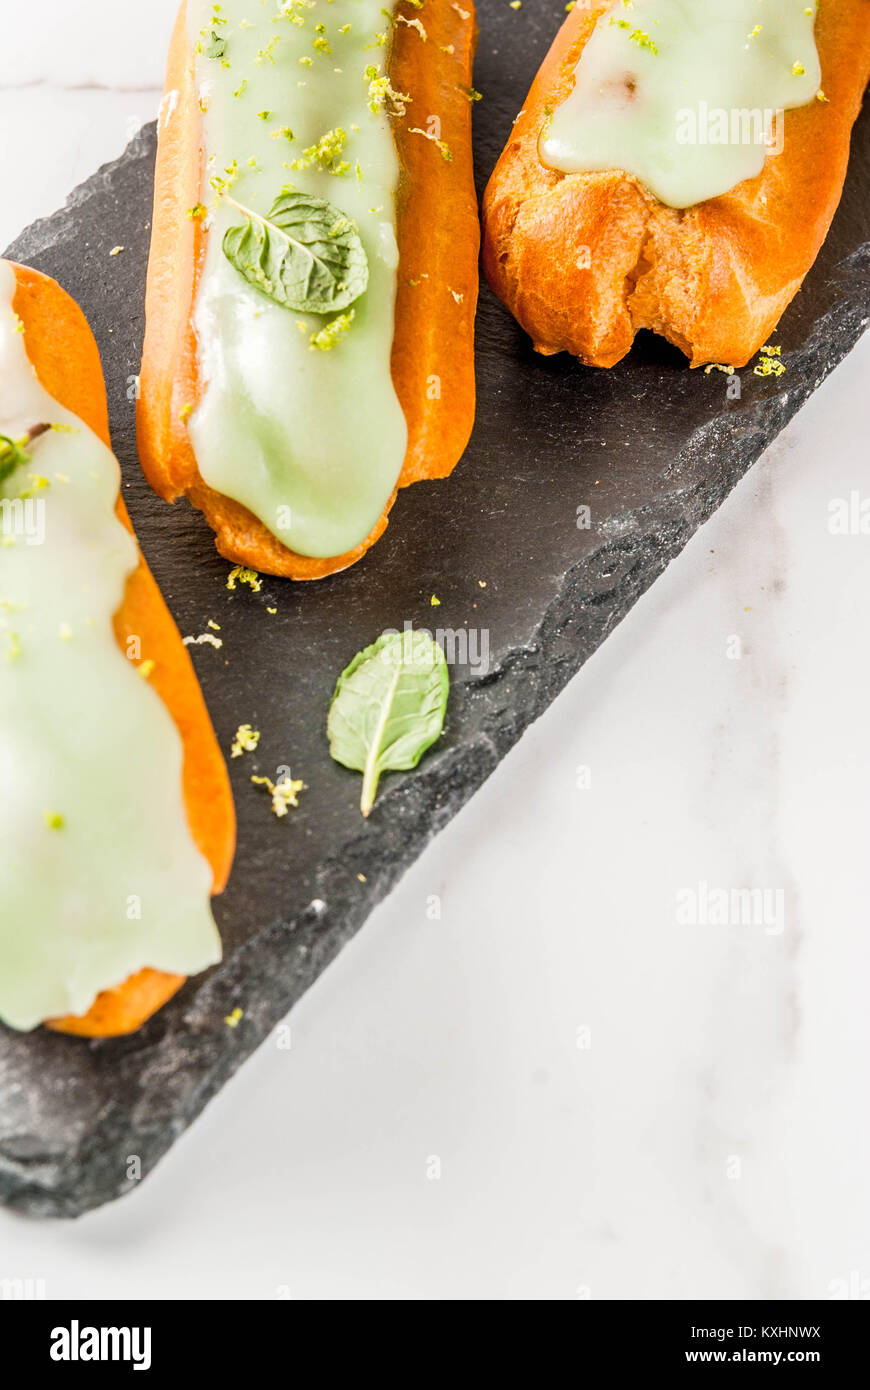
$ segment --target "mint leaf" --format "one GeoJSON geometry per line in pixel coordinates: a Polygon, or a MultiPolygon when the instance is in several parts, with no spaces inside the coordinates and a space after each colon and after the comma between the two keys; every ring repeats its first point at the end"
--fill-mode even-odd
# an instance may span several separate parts
{"type": "Polygon", "coordinates": [[[376,642],[359,653],[339,677],[326,724],[332,758],[344,766],[364,773],[360,810],[367,817],[374,802],[381,773],[385,771],[412,769],[442,732],[449,687],[447,664],[442,650],[425,631],[383,634],[376,642]]]}
{"type": "Polygon", "coordinates": [[[229,228],[223,239],[223,252],[247,281],[279,305],[297,312],[327,314],[347,308],[366,291],[369,273],[366,253],[357,232],[350,220],[327,200],[294,191],[277,197],[266,218],[224,195],[247,219],[245,226],[229,228]]]}
{"type": "Polygon", "coordinates": [[[30,454],[26,447],[52,428],[47,424],[39,424],[30,428],[22,438],[15,440],[8,436],[0,433],[0,484],[6,481],[18,467],[30,461],[30,454]]]}

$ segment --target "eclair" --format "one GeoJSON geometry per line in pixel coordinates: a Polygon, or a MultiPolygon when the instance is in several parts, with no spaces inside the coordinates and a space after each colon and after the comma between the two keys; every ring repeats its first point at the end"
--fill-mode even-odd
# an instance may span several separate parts
{"type": "Polygon", "coordinates": [[[186,495],[211,523],[219,552],[234,563],[298,580],[319,578],[353,565],[383,533],[398,487],[450,474],[465,448],[474,418],[473,328],[477,294],[479,227],[471,157],[472,68],[477,32],[472,0],[406,0],[385,9],[381,0],[185,0],[174,28],[160,118],[137,427],[141,462],[151,486],[168,501],[186,495]]]}
{"type": "Polygon", "coordinates": [[[234,851],[235,819],[227,772],[188,654],[136,542],[119,490],[120,470],[110,450],[105,388],[96,344],[80,308],[53,280],[31,269],[0,260],[0,694],[6,714],[0,738],[0,1021],[22,1031],[40,1025],[90,1038],[130,1033],[166,1002],[189,976],[221,958],[210,898],[225,885],[234,851]]]}
{"type": "Polygon", "coordinates": [[[609,0],[573,7],[542,65],[488,185],[484,202],[484,269],[491,285],[544,355],[566,350],[590,366],[612,367],[629,351],[638,329],[649,329],[677,345],[695,367],[710,362],[740,367],[767,341],[816,258],[839,202],[848,162],[850,134],[870,72],[870,3],[862,0],[609,0]]]}

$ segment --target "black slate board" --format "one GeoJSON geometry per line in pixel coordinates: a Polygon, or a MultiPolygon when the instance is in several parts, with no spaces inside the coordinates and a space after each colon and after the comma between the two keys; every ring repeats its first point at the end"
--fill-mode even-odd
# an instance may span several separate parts
{"type": "MultiPolygon", "coordinates": [[[[136,460],[132,387],[140,353],[155,135],[147,126],[119,159],[75,191],[65,209],[26,230],[6,254],[55,276],[81,303],[98,337],[107,380],[114,444],[123,468],[125,494],[141,543],[183,633],[200,633],[209,617],[220,623],[224,649],[195,648],[193,657],[224,749],[240,721],[263,731],[258,755],[231,763],[239,821],[237,868],[216,910],[226,950],[223,965],[196,979],[132,1039],[89,1043],[40,1032],[22,1037],[0,1027],[0,1199],[31,1215],[76,1215],[129,1190],[127,1157],[137,1154],[145,1174],[211,1097],[310,985],[428,842],[470,796],[860,336],[870,316],[870,209],[867,204],[870,127],[866,114],[856,129],[847,189],[824,250],[776,336],[789,370],[779,381],[742,372],[742,399],[728,401],[724,375],[689,373],[680,354],[649,336],[612,372],[585,370],[566,356],[542,359],[485,286],[477,324],[479,416],[468,453],[450,481],[419,484],[399,497],[384,538],[357,568],[312,587],[264,578],[263,591],[226,591],[227,564],[216,555],[208,526],[183,502],[171,509],[148,492],[136,460]],[[330,762],[324,735],[325,714],[336,676],[354,653],[382,631],[411,620],[418,626],[488,630],[490,673],[455,667],[445,738],[415,773],[387,777],[368,823],[358,815],[359,778],[330,762]],[[281,823],[248,777],[287,764],[309,784],[298,811],[281,823]],[[591,528],[577,528],[577,507],[592,506],[591,528]],[[234,1029],[224,1019],[238,1006],[245,1016],[234,1029]]],[[[552,0],[514,12],[503,0],[478,0],[482,35],[475,81],[485,98],[474,110],[478,186],[483,187],[565,8],[552,0]]]]}

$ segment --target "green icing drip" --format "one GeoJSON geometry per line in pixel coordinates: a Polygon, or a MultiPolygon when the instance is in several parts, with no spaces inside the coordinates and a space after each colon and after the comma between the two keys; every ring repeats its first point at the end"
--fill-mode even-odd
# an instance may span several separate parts
{"type": "Polygon", "coordinates": [[[209,210],[208,246],[194,313],[204,394],[188,425],[200,472],[210,486],[244,504],[289,548],[308,557],[332,557],[353,548],[369,534],[394,489],[406,451],[407,429],[390,371],[398,261],[395,204],[399,170],[388,115],[370,110],[368,65],[385,66],[387,50],[376,38],[390,28],[381,0],[294,0],[229,0],[217,11],[204,0],[189,0],[189,39],[201,49],[195,60],[206,160],[202,202],[209,210]],[[370,284],[343,323],[282,308],[247,282],[222,252],[225,230],[245,223],[235,207],[215,194],[226,178],[232,198],[264,216],[285,186],[326,199],[356,224],[368,258],[370,284]]]}
{"type": "Polygon", "coordinates": [[[598,20],[576,68],[574,90],[555,112],[540,136],[539,151],[543,164],[566,173],[618,169],[634,174],[663,204],[683,209],[727,192],[746,179],[760,174],[766,155],[782,150],[782,112],[812,101],[820,85],[820,67],[814,39],[815,5],[799,0],[621,0],[598,20]]]}
{"type": "Polygon", "coordinates": [[[120,470],[111,453],[83,423],[49,396],[35,377],[12,305],[16,280],[10,263],[0,261],[0,434],[19,441],[34,425],[56,424],[26,448],[30,456],[5,475],[0,488],[0,762],[0,1020],[17,1029],[31,1029],[47,1018],[86,1011],[96,995],[146,966],[181,974],[192,974],[220,958],[220,944],[209,906],[211,870],[193,843],[185,816],[181,783],[182,749],[178,732],[162,701],[117,645],[111,623],[138,558],[135,543],[115,515],[120,470]]]}

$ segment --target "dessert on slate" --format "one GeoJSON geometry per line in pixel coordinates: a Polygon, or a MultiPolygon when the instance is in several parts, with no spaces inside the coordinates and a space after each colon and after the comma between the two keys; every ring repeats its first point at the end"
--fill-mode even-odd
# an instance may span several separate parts
{"type": "Polygon", "coordinates": [[[109,448],[105,390],[97,347],[80,309],[54,281],[35,271],[0,260],[0,695],[7,713],[0,739],[3,791],[0,816],[0,1020],[23,1031],[45,1022],[57,1030],[94,1037],[130,1033],[166,1001],[185,979],[220,959],[220,944],[209,896],[224,887],[234,849],[235,821],[227,773],[187,651],[136,544],[119,490],[120,470],[109,448]]]}
{"type": "Polygon", "coordinates": [[[741,367],[765,343],[816,258],[839,201],[848,161],[850,134],[870,72],[870,2],[862,0],[608,0],[573,8],[548,52],[488,186],[484,204],[484,265],[487,278],[543,354],[567,350],[589,365],[611,367],[627,353],[639,328],[651,329],[681,348],[694,367],[708,362],[741,367]]]}
{"type": "Polygon", "coordinates": [[[138,427],[141,462],[152,487],[170,501],[185,493],[208,518],[223,556],[252,568],[297,579],[314,579],[348,567],[382,534],[399,486],[449,474],[465,449],[474,415],[473,323],[477,296],[479,229],[471,159],[472,64],[477,32],[472,0],[405,0],[385,10],[380,0],[186,0],[174,30],[160,120],[138,427]]]}

